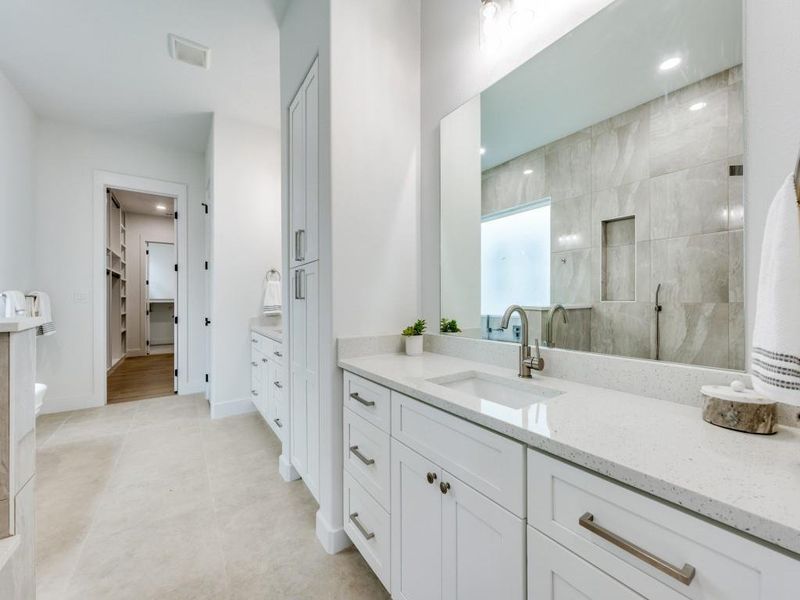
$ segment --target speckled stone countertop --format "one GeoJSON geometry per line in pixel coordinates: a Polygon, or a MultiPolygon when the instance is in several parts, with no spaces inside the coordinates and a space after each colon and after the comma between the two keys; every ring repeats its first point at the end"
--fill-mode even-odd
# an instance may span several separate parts
{"type": "Polygon", "coordinates": [[[250,321],[250,327],[251,331],[265,336],[275,341],[282,343],[283,339],[282,320],[281,316],[271,317],[262,316],[253,318],[250,321]]]}
{"type": "Polygon", "coordinates": [[[800,555],[800,429],[780,426],[778,433],[769,437],[725,430],[702,421],[700,408],[534,374],[532,384],[558,390],[564,393],[523,409],[513,409],[432,383],[427,380],[469,371],[478,371],[519,381],[514,370],[428,352],[417,358],[395,353],[340,359],[339,367],[473,422],[702,515],[800,555]]]}

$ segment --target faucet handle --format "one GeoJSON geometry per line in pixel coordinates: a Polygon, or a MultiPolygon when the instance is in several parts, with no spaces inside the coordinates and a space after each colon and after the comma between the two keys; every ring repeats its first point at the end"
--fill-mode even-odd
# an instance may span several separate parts
{"type": "Polygon", "coordinates": [[[525,359],[526,366],[534,370],[542,371],[544,367],[544,361],[541,356],[539,343],[539,339],[535,337],[534,343],[536,352],[534,357],[532,357],[525,359]]]}

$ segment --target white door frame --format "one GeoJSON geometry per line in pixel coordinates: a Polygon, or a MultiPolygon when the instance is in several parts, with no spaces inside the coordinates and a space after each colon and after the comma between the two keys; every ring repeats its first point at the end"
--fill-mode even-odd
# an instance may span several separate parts
{"type": "Polygon", "coordinates": [[[175,341],[175,350],[178,361],[178,393],[189,388],[188,377],[188,286],[187,267],[188,189],[186,184],[105,171],[95,170],[93,178],[93,247],[94,251],[93,288],[93,405],[100,406],[107,403],[106,372],[107,309],[105,288],[106,252],[106,189],[111,188],[172,197],[175,201],[175,209],[178,215],[175,240],[178,269],[178,284],[176,314],[179,318],[178,337],[175,341]]]}

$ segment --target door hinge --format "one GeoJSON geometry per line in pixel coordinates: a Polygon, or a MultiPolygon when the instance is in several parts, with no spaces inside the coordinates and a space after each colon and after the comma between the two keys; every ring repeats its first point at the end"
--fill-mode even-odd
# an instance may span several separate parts
{"type": "Polygon", "coordinates": [[[205,320],[205,326],[207,326],[211,324],[211,320],[206,317],[205,320]]]}
{"type": "Polygon", "coordinates": [[[209,382],[209,376],[206,372],[205,377],[205,382],[209,382]]]}
{"type": "Polygon", "coordinates": [[[146,340],[146,345],[148,346],[150,345],[150,341],[148,340],[146,340]]]}
{"type": "Polygon", "coordinates": [[[149,255],[149,250],[146,250],[146,255],[149,255]]]}
{"type": "Polygon", "coordinates": [[[178,272],[178,264],[175,264],[174,267],[174,271],[177,272],[178,272]]]}
{"type": "Polygon", "coordinates": [[[205,270],[208,270],[209,266],[209,262],[207,261],[205,261],[204,266],[205,270]]]}
{"type": "Polygon", "coordinates": [[[174,214],[174,219],[177,220],[178,218],[178,213],[176,210],[174,214]]]}
{"type": "Polygon", "coordinates": [[[175,316],[174,319],[174,324],[178,325],[178,316],[175,316]]]}
{"type": "Polygon", "coordinates": [[[174,376],[177,377],[178,375],[178,369],[175,369],[174,372],[174,376]]]}
{"type": "Polygon", "coordinates": [[[201,203],[201,204],[204,208],[204,213],[207,214],[208,214],[209,210],[209,205],[206,203],[201,203]]]}
{"type": "Polygon", "coordinates": [[[150,315],[150,311],[148,310],[146,310],[146,316],[149,316],[150,315]]]}
{"type": "Polygon", "coordinates": [[[145,284],[148,285],[149,285],[149,280],[146,280],[145,284]]]}

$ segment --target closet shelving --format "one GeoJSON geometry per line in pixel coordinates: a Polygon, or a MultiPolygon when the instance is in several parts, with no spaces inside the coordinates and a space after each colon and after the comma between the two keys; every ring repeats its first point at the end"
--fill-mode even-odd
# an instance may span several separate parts
{"type": "Polygon", "coordinates": [[[107,219],[106,274],[107,296],[107,330],[108,334],[107,347],[107,368],[112,369],[125,357],[127,350],[127,267],[126,214],[110,190],[107,194],[107,219]]]}

